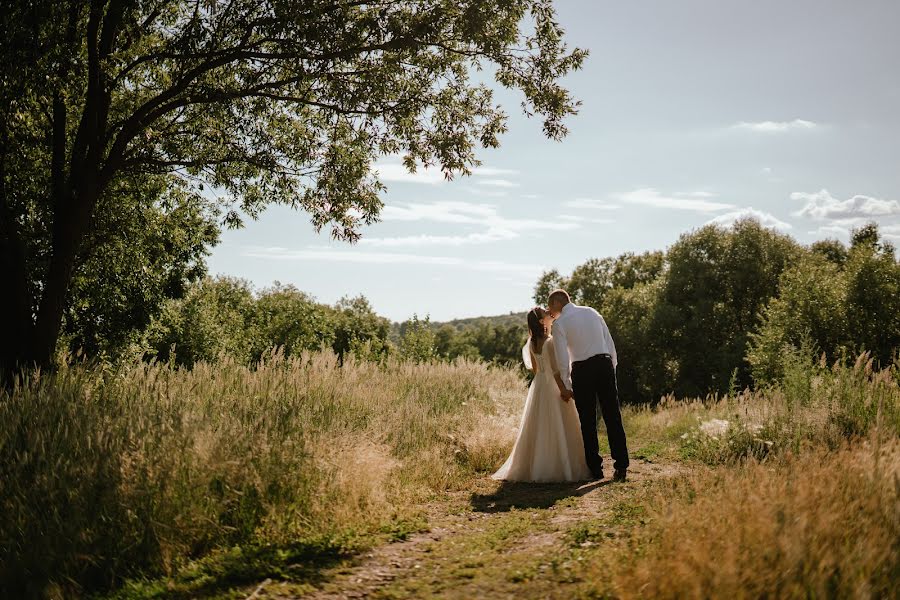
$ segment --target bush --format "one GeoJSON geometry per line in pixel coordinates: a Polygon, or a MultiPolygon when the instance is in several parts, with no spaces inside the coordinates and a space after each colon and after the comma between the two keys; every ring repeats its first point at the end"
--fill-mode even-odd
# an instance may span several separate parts
{"type": "Polygon", "coordinates": [[[426,317],[423,321],[415,316],[401,325],[401,339],[398,350],[399,356],[403,359],[419,363],[432,361],[437,357],[436,344],[436,334],[430,326],[430,319],[426,317]]]}
{"type": "Polygon", "coordinates": [[[872,358],[862,354],[852,366],[837,360],[830,369],[824,360],[817,362],[796,350],[786,356],[782,385],[753,392],[749,391],[723,399],[711,405],[705,419],[697,416],[697,425],[682,436],[682,455],[711,464],[732,463],[748,458],[762,459],[773,453],[779,455],[799,451],[809,444],[834,449],[842,447],[849,441],[875,433],[880,436],[900,437],[900,389],[897,385],[900,363],[883,370],[874,370],[872,358]]]}
{"type": "Polygon", "coordinates": [[[821,252],[812,252],[782,275],[780,296],[772,301],[762,313],[762,324],[752,336],[747,355],[757,385],[781,381],[784,355],[805,344],[824,354],[829,363],[866,350],[880,367],[890,365],[900,348],[900,264],[895,261],[893,248],[871,241],[872,234],[877,241],[877,229],[868,231],[868,237],[858,237],[856,244],[841,262],[821,252]]]}
{"type": "Polygon", "coordinates": [[[135,353],[189,367],[199,361],[214,361],[225,355],[242,364],[253,364],[277,349],[285,356],[296,356],[304,352],[330,348],[342,359],[347,352],[379,361],[388,351],[389,322],[376,314],[365,297],[343,298],[333,307],[318,302],[292,285],[275,284],[256,293],[246,281],[228,277],[206,278],[191,288],[183,299],[169,301],[158,318],[153,321],[145,333],[142,351],[135,353]]]}

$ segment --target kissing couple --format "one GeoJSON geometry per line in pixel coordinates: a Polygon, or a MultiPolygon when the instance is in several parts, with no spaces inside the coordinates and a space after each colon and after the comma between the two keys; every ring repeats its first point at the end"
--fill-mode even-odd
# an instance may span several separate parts
{"type": "Polygon", "coordinates": [[[614,343],[603,317],[594,308],[573,304],[567,291],[559,289],[549,295],[547,308],[536,307],[527,314],[529,337],[523,350],[523,360],[533,375],[516,441],[509,457],[492,478],[505,481],[548,482],[599,480],[603,478],[602,459],[599,453],[597,428],[598,404],[605,424],[614,465],[614,481],[626,480],[629,459],[617,392],[616,373],[617,357],[614,343]]]}

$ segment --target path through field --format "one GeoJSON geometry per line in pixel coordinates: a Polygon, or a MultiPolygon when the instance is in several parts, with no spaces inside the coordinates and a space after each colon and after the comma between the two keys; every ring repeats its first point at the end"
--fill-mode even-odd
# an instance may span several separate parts
{"type": "MultiPolygon", "coordinates": [[[[472,491],[452,495],[447,501],[428,506],[428,530],[411,536],[407,540],[378,547],[347,564],[327,572],[319,589],[299,597],[311,600],[326,600],[350,598],[474,598],[486,600],[493,598],[569,597],[581,582],[578,563],[591,548],[622,535],[623,529],[638,525],[642,516],[630,508],[650,482],[677,474],[680,467],[675,464],[634,460],[626,483],[614,483],[608,480],[578,484],[503,484],[486,479],[479,480],[472,491]]],[[[298,598],[296,594],[274,582],[265,582],[254,590],[255,598],[298,598]]]]}

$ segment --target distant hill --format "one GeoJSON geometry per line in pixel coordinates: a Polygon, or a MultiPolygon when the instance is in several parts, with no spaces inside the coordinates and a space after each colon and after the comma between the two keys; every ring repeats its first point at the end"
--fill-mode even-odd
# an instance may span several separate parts
{"type": "Polygon", "coordinates": [[[438,328],[444,325],[450,325],[460,330],[472,327],[476,327],[488,324],[506,326],[515,325],[526,326],[526,318],[527,312],[523,312],[515,313],[511,312],[505,315],[473,317],[442,322],[435,322],[431,325],[438,328]]]}
{"type": "MultiPolygon", "coordinates": [[[[509,326],[521,326],[524,332],[526,325],[526,318],[527,312],[511,312],[505,315],[485,316],[474,317],[444,321],[432,321],[429,326],[433,329],[438,329],[446,325],[450,325],[458,331],[462,331],[468,329],[475,329],[487,325],[508,327],[509,326]]],[[[401,323],[394,321],[391,325],[391,333],[390,337],[395,340],[400,339],[401,323]]]]}

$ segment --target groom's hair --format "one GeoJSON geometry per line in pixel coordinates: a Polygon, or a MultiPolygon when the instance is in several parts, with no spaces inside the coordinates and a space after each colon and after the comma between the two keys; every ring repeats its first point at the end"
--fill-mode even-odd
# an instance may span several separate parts
{"type": "Polygon", "coordinates": [[[570,303],[570,296],[565,290],[561,289],[557,289],[550,293],[549,298],[549,302],[558,302],[564,305],[570,303]]]}

